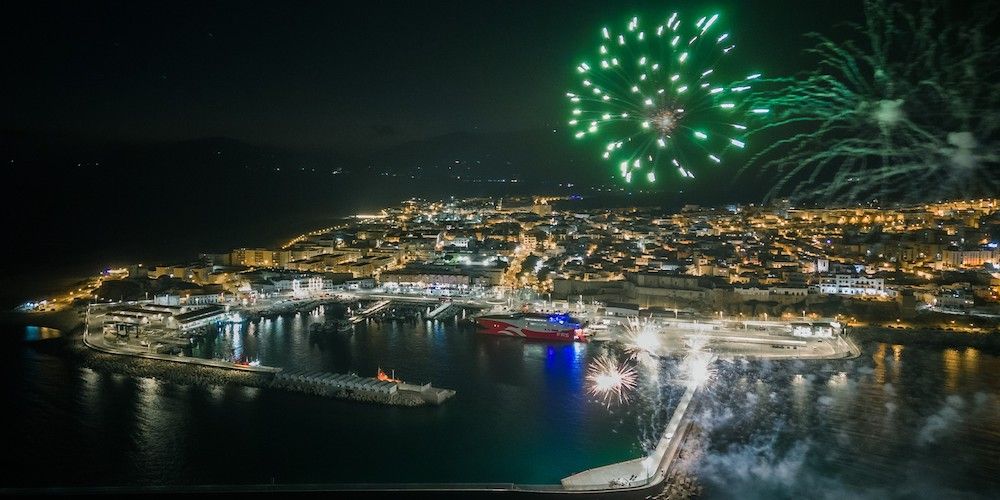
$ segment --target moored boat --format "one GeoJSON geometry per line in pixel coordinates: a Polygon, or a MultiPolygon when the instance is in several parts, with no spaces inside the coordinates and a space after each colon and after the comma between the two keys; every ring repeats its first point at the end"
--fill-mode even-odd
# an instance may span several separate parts
{"type": "Polygon", "coordinates": [[[491,314],[474,317],[479,333],[523,338],[535,340],[566,341],[586,342],[585,325],[566,313],[526,313],[491,314]]]}

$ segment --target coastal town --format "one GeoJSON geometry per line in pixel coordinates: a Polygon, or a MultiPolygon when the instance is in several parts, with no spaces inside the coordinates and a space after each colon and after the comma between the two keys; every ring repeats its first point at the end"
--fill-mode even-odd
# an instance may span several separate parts
{"type": "MultiPolygon", "coordinates": [[[[193,329],[224,316],[231,305],[246,311],[265,310],[278,304],[329,297],[341,291],[378,290],[386,293],[533,300],[554,309],[554,302],[598,305],[621,315],[663,315],[747,320],[833,318],[848,326],[877,326],[896,329],[927,328],[966,333],[994,332],[1000,312],[1000,215],[996,198],[887,208],[865,207],[830,209],[799,208],[780,202],[770,206],[732,205],[721,207],[685,206],[673,213],[657,208],[582,209],[578,197],[533,196],[519,198],[411,199],[373,214],[354,215],[270,248],[239,248],[169,263],[142,263],[106,271],[59,295],[22,304],[22,311],[49,311],[89,303],[148,303],[176,329],[193,329]]],[[[121,328],[144,313],[136,306],[118,310],[121,328]]]]}
{"type": "Polygon", "coordinates": [[[686,353],[681,363],[690,378],[658,441],[644,457],[583,470],[561,479],[566,491],[641,488],[680,477],[675,465],[692,422],[695,396],[708,378],[715,360],[763,359],[846,360],[861,356],[857,340],[936,342],[946,345],[978,345],[995,341],[1000,313],[999,200],[988,199],[888,208],[810,209],[779,203],[769,206],[684,207],[671,213],[652,207],[584,208],[579,197],[536,196],[519,198],[411,199],[375,213],[349,216],[270,248],[239,248],[172,263],[141,263],[105,271],[59,296],[23,304],[22,313],[49,312],[80,317],[85,366],[188,383],[237,384],[383,405],[410,406],[441,405],[458,391],[434,387],[429,380],[407,383],[378,368],[374,374],[342,373],[266,365],[245,350],[226,350],[239,343],[241,328],[267,332],[285,318],[299,325],[308,314],[310,344],[378,331],[380,324],[448,323],[461,331],[468,322],[493,335],[602,343],[606,349],[642,352],[645,360],[686,353]]]}
{"type": "Polygon", "coordinates": [[[0,495],[294,495],[585,498],[633,500],[845,498],[1000,499],[1000,42],[999,1],[909,0],[667,2],[562,2],[86,2],[16,2],[7,7],[8,71],[2,127],[7,253],[0,267],[0,328],[7,456],[0,495]]]}

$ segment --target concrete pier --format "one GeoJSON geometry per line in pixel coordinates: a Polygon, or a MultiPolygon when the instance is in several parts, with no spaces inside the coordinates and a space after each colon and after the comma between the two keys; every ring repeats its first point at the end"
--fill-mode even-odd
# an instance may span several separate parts
{"type": "Polygon", "coordinates": [[[428,313],[425,317],[427,319],[434,319],[445,312],[447,310],[451,308],[453,304],[449,302],[444,302],[434,309],[428,313]]]}
{"type": "Polygon", "coordinates": [[[386,308],[391,304],[391,300],[382,300],[361,311],[349,319],[350,323],[355,324],[362,322],[365,319],[386,308]]]}
{"type": "Polygon", "coordinates": [[[587,470],[562,479],[561,484],[566,490],[581,491],[638,488],[654,485],[664,480],[669,474],[674,460],[690,425],[690,419],[694,406],[693,402],[698,389],[698,385],[690,384],[680,400],[656,447],[648,456],[587,470]]]}

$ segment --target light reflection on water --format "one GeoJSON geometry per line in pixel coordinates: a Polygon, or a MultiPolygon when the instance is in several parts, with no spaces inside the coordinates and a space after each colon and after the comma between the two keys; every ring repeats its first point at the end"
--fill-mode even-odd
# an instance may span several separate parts
{"type": "Polygon", "coordinates": [[[60,330],[52,328],[29,325],[23,327],[23,340],[30,342],[53,339],[61,337],[62,333],[60,330]]]}
{"type": "Polygon", "coordinates": [[[710,397],[705,399],[698,422],[708,433],[692,448],[702,455],[699,462],[687,465],[707,484],[707,496],[714,498],[785,498],[808,497],[854,498],[895,496],[929,498],[962,496],[989,497],[1000,491],[1000,384],[1000,357],[975,349],[880,344],[864,345],[864,356],[855,360],[810,363],[757,361],[744,366],[738,363],[724,364],[710,397]],[[750,390],[740,380],[759,378],[758,390],[750,390]],[[770,393],[774,398],[764,398],[761,393],[770,393]]]}
{"type": "Polygon", "coordinates": [[[14,472],[6,472],[0,485],[232,484],[283,483],[394,482],[482,482],[557,483],[560,478],[587,468],[637,457],[642,451],[638,428],[639,408],[607,409],[588,400],[583,381],[586,364],[599,346],[592,344],[549,344],[478,335],[458,320],[426,322],[371,322],[357,326],[355,335],[310,335],[310,325],[338,317],[328,312],[227,325],[214,341],[203,345],[206,355],[259,357],[262,364],[372,376],[378,366],[407,381],[456,389],[459,395],[440,407],[409,409],[367,405],[268,389],[194,385],[101,372],[73,366],[70,359],[22,349],[5,382],[30,397],[15,397],[15,421],[29,421],[44,432],[7,436],[8,452],[22,458],[14,472]],[[72,464],[56,480],[41,467],[54,455],[72,464]],[[370,466],[388,458],[406,466],[388,469],[370,466]],[[63,402],[67,392],[70,402],[53,410],[54,402],[63,402]]]}
{"type": "MultiPolygon", "coordinates": [[[[5,364],[12,418],[27,425],[8,427],[9,452],[21,461],[6,473],[3,484],[52,485],[51,466],[63,471],[62,484],[196,484],[284,482],[477,481],[555,482],[564,474],[639,455],[665,417],[654,411],[649,397],[640,397],[635,406],[607,409],[588,400],[582,378],[596,345],[531,343],[475,335],[455,321],[359,324],[356,335],[312,338],[309,326],[338,316],[332,311],[229,326],[220,336],[232,349],[271,365],[372,375],[376,367],[395,370],[399,378],[457,389],[460,395],[440,408],[412,410],[369,406],[253,388],[193,386],[100,372],[73,366],[64,359],[25,348],[5,364]],[[386,479],[386,471],[368,466],[390,455],[405,465],[386,479]]],[[[972,348],[949,349],[872,343],[857,360],[805,362],[723,362],[697,419],[708,431],[700,461],[692,465],[712,498],[784,498],[909,496],[913,497],[996,496],[1000,465],[1000,357],[972,348]]],[[[673,368],[668,364],[655,366],[667,380],[673,368]]],[[[642,396],[658,389],[645,377],[642,396]]]]}

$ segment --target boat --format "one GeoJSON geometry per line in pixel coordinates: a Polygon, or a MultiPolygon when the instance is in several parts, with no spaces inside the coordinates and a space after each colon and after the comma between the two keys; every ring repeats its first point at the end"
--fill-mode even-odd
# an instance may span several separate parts
{"type": "Polygon", "coordinates": [[[398,379],[394,379],[394,370],[392,370],[392,376],[387,375],[380,367],[377,370],[376,379],[380,381],[386,382],[399,383],[403,383],[403,381],[398,379]]]}
{"type": "Polygon", "coordinates": [[[585,324],[572,317],[567,313],[543,313],[521,312],[504,314],[488,314],[475,317],[474,320],[478,328],[479,333],[523,338],[537,340],[586,342],[585,324]]]}
{"type": "Polygon", "coordinates": [[[353,326],[351,322],[347,320],[342,319],[336,321],[336,326],[337,332],[344,333],[353,332],[353,326]]]}

